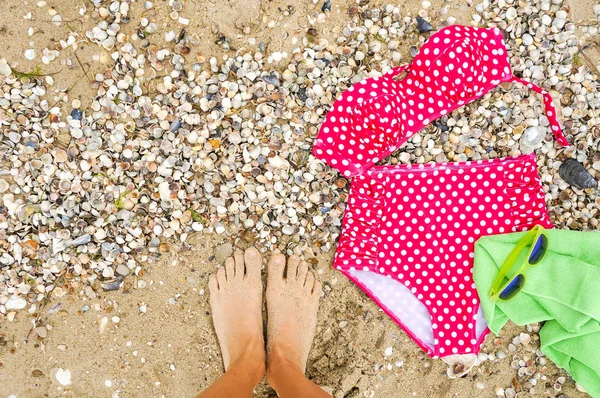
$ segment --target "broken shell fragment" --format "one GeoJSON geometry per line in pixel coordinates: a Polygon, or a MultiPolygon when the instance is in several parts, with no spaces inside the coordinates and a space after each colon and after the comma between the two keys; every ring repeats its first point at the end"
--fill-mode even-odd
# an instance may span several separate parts
{"type": "Polygon", "coordinates": [[[419,33],[423,34],[434,30],[430,23],[423,18],[419,16],[416,17],[417,27],[419,33]]]}

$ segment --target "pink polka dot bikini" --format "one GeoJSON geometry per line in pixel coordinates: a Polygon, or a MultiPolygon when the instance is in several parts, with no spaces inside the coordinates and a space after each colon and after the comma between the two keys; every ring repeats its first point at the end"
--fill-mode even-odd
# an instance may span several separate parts
{"type": "Polygon", "coordinates": [[[552,229],[545,202],[545,195],[538,175],[534,154],[490,160],[456,163],[374,166],[379,161],[398,149],[406,140],[432,121],[482,96],[503,82],[518,82],[543,95],[548,121],[558,142],[565,147],[569,145],[559,125],[550,93],[533,84],[512,75],[507,53],[500,30],[457,26],[451,26],[441,30],[429,38],[411,64],[395,68],[382,77],[368,78],[350,88],[334,103],[321,128],[312,152],[347,177],[353,177],[343,227],[333,265],[361,288],[432,357],[447,357],[454,354],[476,354],[488,331],[472,276],[474,243],[481,236],[529,230],[536,225],[552,229]],[[404,70],[409,73],[400,81],[394,78],[404,70]]]}

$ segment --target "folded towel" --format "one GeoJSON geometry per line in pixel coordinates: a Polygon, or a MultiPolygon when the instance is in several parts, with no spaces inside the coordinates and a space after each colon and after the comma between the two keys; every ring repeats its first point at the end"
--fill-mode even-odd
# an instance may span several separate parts
{"type": "MultiPolygon", "coordinates": [[[[548,230],[549,245],[545,258],[537,265],[526,270],[526,281],[522,290],[512,300],[493,302],[489,296],[489,290],[503,262],[525,232],[482,237],[475,244],[474,279],[486,320],[491,331],[497,334],[509,319],[520,326],[536,322],[545,322],[539,333],[542,352],[559,366],[567,370],[576,381],[585,388],[592,397],[600,397],[600,233],[558,230],[548,230]]],[[[523,253],[515,267],[520,266],[528,253],[523,253]]]]}

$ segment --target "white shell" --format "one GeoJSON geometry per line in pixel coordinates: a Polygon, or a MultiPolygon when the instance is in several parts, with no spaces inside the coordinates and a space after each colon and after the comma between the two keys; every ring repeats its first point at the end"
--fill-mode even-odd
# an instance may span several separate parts
{"type": "Polygon", "coordinates": [[[28,60],[33,60],[35,57],[36,56],[35,51],[34,49],[26,49],[24,53],[24,57],[28,60]]]}
{"type": "Polygon", "coordinates": [[[71,371],[67,369],[65,369],[59,368],[56,373],[55,377],[59,384],[66,386],[71,384],[71,371]]]}
{"type": "Polygon", "coordinates": [[[13,296],[6,302],[5,306],[7,310],[19,310],[25,308],[27,304],[26,300],[20,297],[17,297],[13,296]]]}

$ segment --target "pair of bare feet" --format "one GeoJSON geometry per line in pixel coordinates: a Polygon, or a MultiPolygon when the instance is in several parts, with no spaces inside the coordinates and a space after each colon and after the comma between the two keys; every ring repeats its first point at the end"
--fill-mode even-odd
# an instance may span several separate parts
{"type": "Polygon", "coordinates": [[[265,351],[262,316],[262,301],[263,286],[261,276],[262,258],[258,250],[251,248],[243,253],[239,250],[209,279],[210,302],[215,330],[220,344],[226,371],[236,368],[255,385],[266,375],[270,385],[281,394],[280,390],[282,382],[278,379],[278,372],[289,367],[292,372],[298,371],[304,374],[307,358],[315,333],[318,304],[322,286],[308,269],[308,265],[295,256],[286,259],[283,254],[274,254],[268,263],[268,273],[266,295],[268,320],[267,325],[267,343],[265,351]]]}

